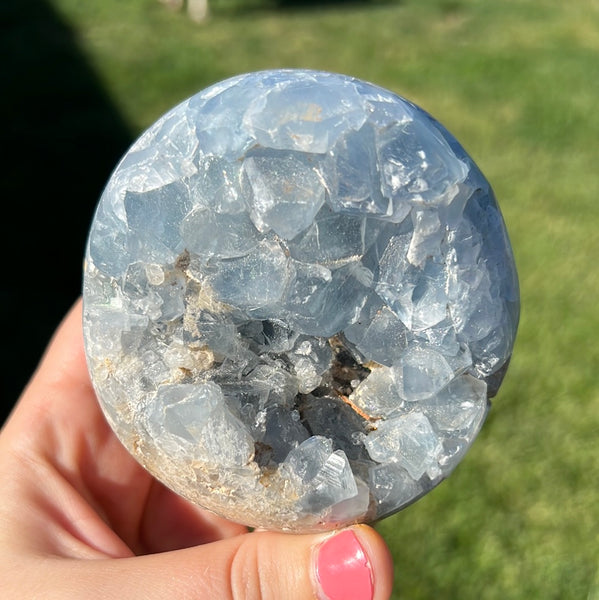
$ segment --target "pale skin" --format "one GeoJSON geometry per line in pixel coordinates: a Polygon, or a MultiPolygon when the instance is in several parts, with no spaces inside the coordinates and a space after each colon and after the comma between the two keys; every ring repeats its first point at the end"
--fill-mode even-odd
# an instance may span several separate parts
{"type": "MultiPolygon", "coordinates": [[[[0,434],[0,598],[60,600],[248,599],[297,600],[324,598],[314,567],[319,546],[333,534],[295,535],[262,531],[248,532],[246,528],[195,507],[160,484],[131,457],[112,433],[100,410],[86,369],[81,326],[81,304],[78,300],[56,332],[38,368],[0,434]]],[[[373,600],[384,600],[390,597],[393,575],[392,559],[382,538],[370,527],[362,525],[352,528],[368,558],[374,584],[373,600]]]]}

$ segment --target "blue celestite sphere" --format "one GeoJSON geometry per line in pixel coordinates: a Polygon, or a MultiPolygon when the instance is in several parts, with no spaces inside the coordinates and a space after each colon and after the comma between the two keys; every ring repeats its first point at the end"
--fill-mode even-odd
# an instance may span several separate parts
{"type": "Polygon", "coordinates": [[[93,383],[106,418],[124,445],[158,479],[189,500],[238,522],[279,530],[310,531],[376,520],[397,511],[430,490],[452,471],[476,437],[509,362],[518,323],[519,299],[516,271],[504,223],[490,186],[467,153],[441,125],[414,104],[380,87],[340,74],[296,70],[274,70],[241,75],[209,87],[166,113],[135,142],[115,169],[100,200],[89,234],[84,277],[84,328],[87,358],[93,383]]]}

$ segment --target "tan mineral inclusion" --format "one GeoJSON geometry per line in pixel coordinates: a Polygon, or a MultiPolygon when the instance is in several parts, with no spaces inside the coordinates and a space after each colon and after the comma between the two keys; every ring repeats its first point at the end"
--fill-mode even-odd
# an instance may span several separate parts
{"type": "Polygon", "coordinates": [[[504,223],[488,182],[460,145],[438,122],[412,103],[375,85],[342,75],[314,71],[278,70],[245,74],[213,85],[172,109],[141,136],[119,162],[102,195],[90,231],[84,274],[84,330],[89,371],[105,416],[124,445],[159,480],[197,504],[247,525],[283,530],[310,531],[381,519],[416,500],[450,474],[476,437],[509,362],[518,323],[519,297],[516,271],[504,223]]]}

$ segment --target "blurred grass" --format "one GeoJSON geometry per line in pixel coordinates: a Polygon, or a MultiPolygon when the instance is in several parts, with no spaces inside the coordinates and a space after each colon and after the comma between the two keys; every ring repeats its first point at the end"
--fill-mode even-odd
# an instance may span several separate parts
{"type": "Polygon", "coordinates": [[[262,0],[212,0],[212,17],[200,26],[154,0],[54,0],[53,4],[76,31],[81,47],[133,131],[139,132],[170,107],[213,82],[241,72],[276,67],[308,67],[352,74],[391,89],[420,104],[450,129],[474,157],[495,188],[512,239],[522,286],[522,321],[511,367],[485,426],[474,447],[447,482],[409,508],[377,525],[392,549],[396,567],[395,598],[410,599],[567,599],[599,598],[599,313],[597,309],[599,241],[599,2],[595,0],[421,0],[321,4],[262,0]]]}

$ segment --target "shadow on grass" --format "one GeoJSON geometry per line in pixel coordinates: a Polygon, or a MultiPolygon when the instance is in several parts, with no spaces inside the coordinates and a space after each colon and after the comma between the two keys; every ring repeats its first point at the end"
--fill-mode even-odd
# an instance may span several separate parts
{"type": "Polygon", "coordinates": [[[4,0],[0,5],[0,53],[3,57],[3,93],[0,102],[4,156],[2,167],[3,219],[2,252],[2,276],[0,280],[1,332],[0,425],[5,418],[33,371],[54,328],[81,291],[81,274],[86,236],[97,200],[111,171],[132,140],[132,134],[114,107],[78,46],[75,34],[46,1],[40,0],[4,0]]]}
{"type": "Polygon", "coordinates": [[[401,4],[403,0],[209,0],[210,9],[213,14],[225,16],[243,16],[254,13],[281,11],[288,12],[298,12],[374,8],[394,4],[401,4]]]}
{"type": "Polygon", "coordinates": [[[280,8],[300,10],[305,9],[309,10],[319,8],[335,8],[358,7],[373,7],[379,5],[395,4],[400,3],[396,0],[274,0],[274,5],[280,8]]]}

